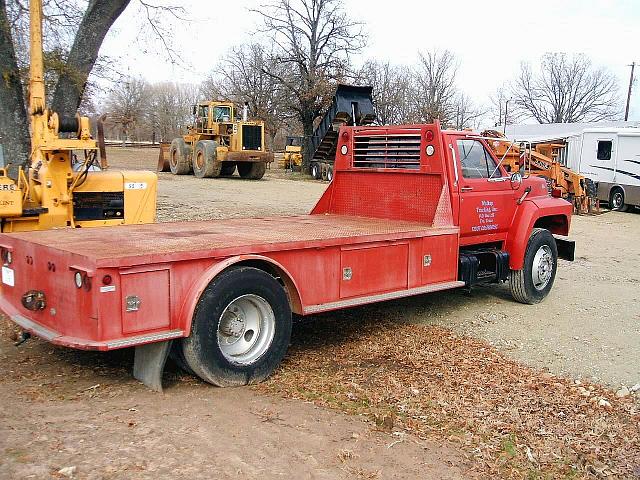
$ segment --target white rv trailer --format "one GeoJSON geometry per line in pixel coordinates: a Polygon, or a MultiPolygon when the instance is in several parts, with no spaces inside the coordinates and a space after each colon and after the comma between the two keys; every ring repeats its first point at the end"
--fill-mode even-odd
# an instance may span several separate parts
{"type": "Polygon", "coordinates": [[[599,200],[608,202],[610,207],[614,210],[624,211],[633,206],[640,206],[640,128],[586,128],[581,134],[568,136],[566,140],[567,146],[560,161],[573,170],[594,181],[597,185],[597,195],[599,200]]]}

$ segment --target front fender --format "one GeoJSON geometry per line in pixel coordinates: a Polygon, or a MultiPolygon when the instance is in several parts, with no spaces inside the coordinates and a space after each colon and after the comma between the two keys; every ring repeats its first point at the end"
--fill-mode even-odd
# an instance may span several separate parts
{"type": "Polygon", "coordinates": [[[552,197],[542,197],[524,201],[518,208],[514,217],[508,237],[505,244],[505,250],[509,253],[510,263],[510,269],[515,270],[519,270],[523,268],[524,258],[529,237],[537,221],[543,217],[561,216],[566,218],[567,232],[568,233],[573,207],[570,203],[564,200],[552,197]]]}

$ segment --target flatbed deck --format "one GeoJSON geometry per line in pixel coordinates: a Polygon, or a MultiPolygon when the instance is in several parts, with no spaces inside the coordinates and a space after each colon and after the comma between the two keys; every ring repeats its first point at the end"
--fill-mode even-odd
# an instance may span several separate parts
{"type": "Polygon", "coordinates": [[[123,226],[105,229],[54,230],[13,234],[15,238],[83,257],[95,263],[96,267],[118,267],[139,265],[161,261],[220,257],[250,253],[320,247],[419,237],[457,233],[457,227],[435,227],[421,223],[393,220],[337,215],[303,215],[288,217],[246,218],[123,226]]]}

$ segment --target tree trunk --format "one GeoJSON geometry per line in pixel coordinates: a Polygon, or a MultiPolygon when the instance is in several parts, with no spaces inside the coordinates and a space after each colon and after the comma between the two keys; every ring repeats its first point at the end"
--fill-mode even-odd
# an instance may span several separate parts
{"type": "Polygon", "coordinates": [[[312,141],[311,140],[313,135],[314,129],[313,123],[314,115],[311,109],[304,109],[301,116],[304,138],[302,172],[309,174],[310,172],[310,164],[314,154],[312,141]]]}
{"type": "Polygon", "coordinates": [[[0,0],[0,143],[4,148],[5,162],[14,164],[15,166],[28,164],[30,145],[30,138],[23,92],[14,48],[6,12],[6,4],[4,0],[0,0]]]}
{"type": "Polygon", "coordinates": [[[73,45],[70,51],[66,66],[58,81],[53,98],[52,109],[61,117],[74,117],[82,99],[88,77],[95,63],[104,38],[112,25],[128,5],[131,0],[91,0],[88,5],[75,37],[73,45]]]}

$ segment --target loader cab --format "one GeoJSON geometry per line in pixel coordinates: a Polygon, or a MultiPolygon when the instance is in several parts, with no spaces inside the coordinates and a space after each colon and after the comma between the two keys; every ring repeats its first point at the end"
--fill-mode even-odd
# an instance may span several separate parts
{"type": "Polygon", "coordinates": [[[233,122],[234,116],[234,109],[233,104],[217,102],[209,102],[198,104],[193,106],[193,113],[195,117],[194,124],[198,132],[210,132],[217,129],[216,124],[223,123],[229,123],[233,122]]]}

